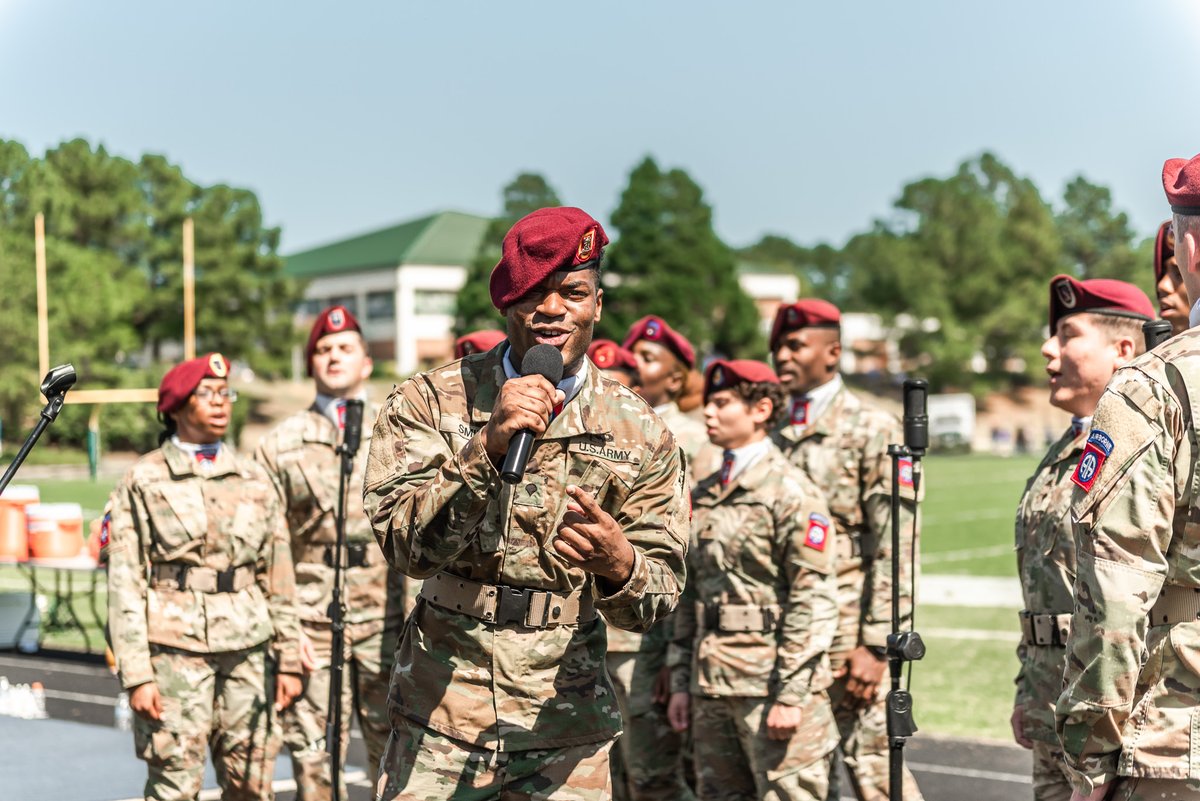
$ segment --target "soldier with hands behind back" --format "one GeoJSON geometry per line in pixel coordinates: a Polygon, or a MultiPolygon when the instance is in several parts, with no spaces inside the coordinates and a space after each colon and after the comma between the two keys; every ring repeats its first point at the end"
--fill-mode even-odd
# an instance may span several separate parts
{"type": "MultiPolygon", "coordinates": [[[[831,655],[835,680],[830,692],[841,735],[840,751],[858,801],[880,801],[888,798],[888,742],[886,728],[886,693],[881,684],[886,669],[886,639],[891,630],[892,582],[900,584],[901,628],[910,628],[913,578],[909,573],[916,547],[913,524],[917,503],[911,471],[900,470],[901,576],[892,576],[891,503],[892,465],[887,446],[904,442],[899,419],[870,405],[845,386],[838,369],[841,352],[840,312],[835,305],[818,299],[806,299],[779,307],[769,336],[775,367],[791,399],[788,411],[773,433],[774,440],[791,462],[810,475],[824,494],[838,532],[836,563],[838,578],[840,617],[831,655]]],[[[904,770],[904,801],[921,801],[922,796],[910,771],[904,770]]]]}
{"type": "Polygon", "coordinates": [[[1076,799],[1134,801],[1200,798],[1200,761],[1196,760],[1200,699],[1200,531],[1194,521],[1199,504],[1197,474],[1200,458],[1196,435],[1197,403],[1200,398],[1200,338],[1195,301],[1200,299],[1200,158],[1167,160],[1162,181],[1173,212],[1177,262],[1192,305],[1190,329],[1156,347],[1116,373],[1098,403],[1088,441],[1071,478],[1075,485],[1072,506],[1078,565],[1063,691],[1056,706],[1056,727],[1076,799]]]}
{"type": "MultiPolygon", "coordinates": [[[[312,406],[282,422],[262,439],[255,457],[270,473],[286,512],[295,567],[305,683],[303,696],[282,715],[284,742],[290,750],[299,801],[322,801],[331,797],[331,761],[326,749],[332,639],[329,611],[334,581],[334,555],[341,456],[336,451],[344,436],[346,400],[366,400],[366,382],[373,368],[358,321],[345,306],[333,306],[322,311],[314,322],[305,349],[307,367],[317,393],[312,406]]],[[[361,505],[367,448],[362,446],[354,459],[346,501],[346,544],[341,563],[345,566],[343,602],[346,610],[345,665],[342,690],[342,761],[349,741],[351,710],[355,708],[366,745],[369,772],[373,780],[390,731],[385,709],[394,653],[405,611],[405,576],[389,569],[361,505]]],[[[363,427],[367,432],[379,408],[367,404],[363,427]]]]}
{"type": "Polygon", "coordinates": [[[1081,281],[1061,274],[1049,283],[1049,337],[1041,347],[1048,373],[1051,405],[1072,414],[1072,424],[1050,448],[1027,484],[1018,507],[1015,529],[1017,562],[1024,606],[1020,616],[1021,640],[1017,652],[1021,667],[1015,681],[1017,688],[1011,722],[1016,742],[1033,751],[1033,790],[1035,801],[1068,801],[1071,791],[1054,728],[1054,705],[1061,690],[1066,658],[1065,647],[1072,609],[1076,561],[1070,514],[1073,471],[1089,439],[1093,411],[1114,372],[1144,350],[1142,323],[1153,318],[1153,306],[1141,290],[1126,282],[1104,279],[1081,281]]]}

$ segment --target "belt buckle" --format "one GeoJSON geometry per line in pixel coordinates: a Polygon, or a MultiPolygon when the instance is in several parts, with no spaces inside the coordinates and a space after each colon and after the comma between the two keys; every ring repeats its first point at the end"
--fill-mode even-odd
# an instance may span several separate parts
{"type": "Polygon", "coordinates": [[[525,625],[531,596],[533,591],[527,588],[505,586],[501,585],[498,589],[496,612],[496,623],[500,625],[515,624],[525,625]]]}
{"type": "Polygon", "coordinates": [[[235,591],[234,580],[236,568],[230,568],[216,573],[216,589],[218,593],[230,593],[235,591]]]}
{"type": "Polygon", "coordinates": [[[347,543],[347,567],[365,567],[367,550],[366,549],[366,543],[362,542],[347,543]]]}

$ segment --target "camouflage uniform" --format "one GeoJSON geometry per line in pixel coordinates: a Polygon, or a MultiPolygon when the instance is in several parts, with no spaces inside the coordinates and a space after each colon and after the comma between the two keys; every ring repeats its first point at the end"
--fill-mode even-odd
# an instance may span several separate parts
{"type": "Polygon", "coordinates": [[[677,613],[670,659],[672,692],[691,692],[698,794],[701,799],[795,799],[823,801],[828,788],[830,757],[839,739],[826,689],[831,681],[827,653],[838,624],[837,588],[833,562],[836,541],[825,504],[814,484],[771,443],[768,452],[723,488],[718,473],[706,478],[693,490],[693,540],[688,563],[690,578],[677,613]],[[787,741],[768,740],[764,730],[767,711],[774,702],[803,708],[800,729],[787,741]],[[720,619],[736,611],[755,618],[743,625],[720,619]]]}
{"type": "MultiPolygon", "coordinates": [[[[332,550],[336,541],[336,517],[341,456],[335,451],[340,439],[336,424],[315,405],[285,420],[261,441],[256,456],[272,477],[286,510],[296,575],[298,611],[303,631],[312,643],[321,667],[305,676],[304,694],[281,715],[285,742],[291,752],[298,798],[305,800],[330,798],[330,765],[325,739],[328,711],[332,634],[328,612],[333,586],[332,550]]],[[[352,704],[357,710],[366,745],[369,771],[373,780],[391,728],[386,718],[386,700],[394,653],[404,615],[404,576],[388,567],[378,547],[361,503],[366,446],[356,456],[346,496],[346,539],[344,599],[346,610],[346,669],[343,675],[343,757],[348,744],[352,704]]],[[[365,422],[368,426],[378,412],[378,408],[368,409],[365,422]]]]}
{"type": "Polygon", "coordinates": [[[160,723],[134,716],[135,750],[150,770],[144,794],[151,799],[195,799],[201,788],[207,743],[226,799],[268,799],[279,740],[273,716],[275,671],[300,675],[294,579],[285,519],[269,478],[260,466],[223,445],[214,461],[198,463],[192,454],[169,442],[136,462],[112,494],[108,544],[109,628],[122,686],[129,689],[154,680],[162,698],[163,718],[160,723]]]}
{"type": "MultiPolygon", "coordinates": [[[[619,734],[621,720],[604,667],[606,627],[594,618],[593,607],[613,627],[645,631],[675,607],[683,581],[687,518],[686,480],[680,450],[667,430],[639,397],[590,367],[578,393],[535,443],[523,482],[506,485],[483,449],[480,430],[488,420],[504,379],[504,345],[414,377],[393,393],[377,421],[366,474],[366,507],[385,555],[395,568],[427,582],[402,634],[389,701],[393,732],[384,761],[383,797],[414,798],[443,795],[462,779],[454,766],[466,751],[485,749],[496,758],[475,762],[473,781],[488,785],[492,771],[514,760],[560,762],[568,749],[582,748],[607,771],[607,742],[619,734]],[[616,520],[637,552],[632,576],[622,589],[605,597],[590,574],[565,562],[550,545],[565,509],[568,482],[588,490],[616,520]],[[454,587],[467,587],[492,600],[468,613],[451,610],[454,587]],[[535,605],[578,605],[577,623],[557,624],[534,611],[535,605]],[[514,597],[504,588],[529,588],[513,616],[493,599],[514,597]],[[408,748],[411,735],[429,741],[419,749],[408,748]]],[[[603,798],[609,794],[607,772],[602,790],[590,782],[553,786],[555,798],[603,798]]]]}
{"type": "MultiPolygon", "coordinates": [[[[839,625],[830,654],[835,674],[845,666],[851,651],[860,645],[884,649],[891,626],[891,516],[892,464],[886,448],[903,441],[900,423],[892,414],[870,407],[844,385],[839,387],[826,407],[805,426],[794,426],[786,419],[772,436],[791,462],[805,470],[823,492],[838,533],[835,561],[838,575],[839,625]]],[[[844,703],[847,675],[835,680],[829,691],[841,734],[841,749],[852,784],[859,801],[875,801],[888,798],[889,775],[885,701],[888,683],[885,672],[875,704],[859,711],[844,703]]],[[[901,520],[900,591],[902,627],[911,618],[911,568],[915,545],[912,526],[915,504],[912,486],[901,484],[901,520]]],[[[904,800],[917,801],[922,798],[910,771],[905,767],[904,800]]]]}
{"type": "Polygon", "coordinates": [[[1021,666],[1015,682],[1017,687],[1015,705],[1024,710],[1024,733],[1033,743],[1033,776],[1034,796],[1037,801],[1070,801],[1071,786],[1062,768],[1062,754],[1054,728],[1054,705],[1062,688],[1062,677],[1066,660],[1064,631],[1072,609],[1076,557],[1070,517],[1071,477],[1088,435],[1085,426],[1078,435],[1071,428],[1052,445],[1028,482],[1018,508],[1015,528],[1017,561],[1025,608],[1021,615],[1022,640],[1017,650],[1021,666]]]}
{"type": "MultiPolygon", "coordinates": [[[[606,663],[624,723],[624,731],[613,752],[614,798],[618,801],[686,801],[694,797],[686,783],[683,768],[684,737],[671,728],[663,706],[654,702],[653,694],[659,672],[665,667],[672,619],[657,622],[645,635],[613,628],[609,629],[606,663]]],[[[704,426],[679,410],[678,405],[672,402],[654,410],[675,438],[686,458],[689,475],[696,481],[711,473],[720,466],[720,451],[708,441],[704,426]]]]}
{"type": "Polygon", "coordinates": [[[1196,408],[1200,393],[1200,333],[1192,328],[1117,371],[1099,402],[1085,450],[1073,477],[1077,484],[1073,501],[1078,567],[1064,690],[1056,707],[1056,726],[1074,787],[1084,793],[1104,781],[1117,779],[1116,797],[1193,798],[1200,773],[1200,623],[1196,622],[1200,587],[1200,531],[1194,519],[1198,502],[1196,408]]]}

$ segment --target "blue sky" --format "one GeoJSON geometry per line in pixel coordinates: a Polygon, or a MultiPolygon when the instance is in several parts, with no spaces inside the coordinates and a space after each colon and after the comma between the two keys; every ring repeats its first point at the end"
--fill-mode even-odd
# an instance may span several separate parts
{"type": "Polygon", "coordinates": [[[649,153],[662,165],[684,167],[705,189],[720,234],[732,245],[745,245],[772,231],[804,243],[841,242],[888,212],[904,183],[927,174],[948,174],[964,159],[990,149],[1054,199],[1076,173],[1108,186],[1145,236],[1167,215],[1159,177],[1163,159],[1200,152],[1200,3],[1189,0],[975,3],[931,2],[517,2],[327,3],[266,1],[193,3],[0,0],[0,137],[18,139],[36,154],[64,139],[83,136],[131,159],[145,152],[162,152],[200,183],[227,182],[257,191],[270,224],[284,226],[284,253],[439,209],[495,213],[501,187],[521,169],[542,172],[565,200],[607,220],[634,164],[649,153]]]}

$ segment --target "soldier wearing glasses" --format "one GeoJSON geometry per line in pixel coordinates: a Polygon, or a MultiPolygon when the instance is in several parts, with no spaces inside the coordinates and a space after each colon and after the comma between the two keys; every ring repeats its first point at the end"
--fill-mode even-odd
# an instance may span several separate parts
{"type": "Polygon", "coordinates": [[[158,449],[138,460],[111,495],[108,531],[110,633],[121,685],[130,692],[136,753],[148,765],[147,799],[194,799],[201,790],[206,747],[210,749],[224,799],[266,799],[272,797],[271,780],[279,742],[274,717],[301,692],[297,614],[293,605],[294,577],[286,520],[271,480],[263,469],[222,442],[236,394],[228,385],[228,361],[217,352],[176,365],[161,381],[157,408],[165,424],[158,449]]]}

